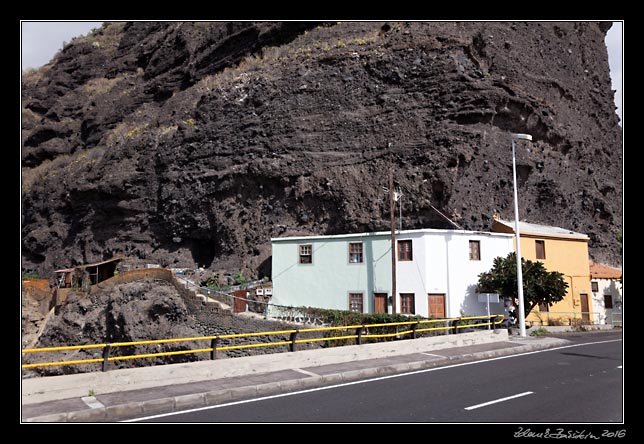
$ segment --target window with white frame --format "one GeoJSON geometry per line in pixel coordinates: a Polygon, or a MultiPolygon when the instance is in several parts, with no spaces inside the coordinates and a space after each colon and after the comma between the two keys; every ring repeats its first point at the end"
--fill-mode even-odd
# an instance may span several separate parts
{"type": "Polygon", "coordinates": [[[350,293],[349,296],[349,310],[353,312],[363,313],[363,293],[350,293]]]}
{"type": "Polygon", "coordinates": [[[414,293],[400,293],[401,307],[401,314],[415,314],[415,297],[414,293]]]}
{"type": "Polygon", "coordinates": [[[398,240],[398,261],[412,261],[413,259],[412,240],[411,239],[407,240],[398,240]]]}
{"type": "Polygon", "coordinates": [[[299,245],[299,263],[302,264],[312,264],[312,245],[310,244],[305,244],[303,245],[299,245]]]}
{"type": "Polygon", "coordinates": [[[363,242],[349,242],[349,263],[363,263],[363,242]]]}

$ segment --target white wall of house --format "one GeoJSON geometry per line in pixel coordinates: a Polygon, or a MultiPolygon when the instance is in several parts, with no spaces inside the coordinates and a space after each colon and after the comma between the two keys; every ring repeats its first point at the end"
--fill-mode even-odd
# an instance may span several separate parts
{"type": "MultiPolygon", "coordinates": [[[[385,293],[391,296],[391,245],[389,232],[348,235],[300,237],[272,239],[273,255],[272,260],[273,304],[298,307],[303,306],[345,310],[349,309],[349,293],[363,292],[363,305],[365,314],[374,312],[373,293],[385,293]],[[364,262],[359,264],[349,262],[348,243],[363,241],[364,262]],[[299,247],[302,243],[314,246],[312,264],[299,264],[299,247]]],[[[400,293],[413,293],[415,301],[415,314],[427,317],[429,313],[428,294],[445,294],[447,317],[460,316],[462,311],[467,315],[486,315],[486,304],[480,303],[475,289],[479,274],[492,269],[494,257],[504,257],[513,250],[513,234],[491,233],[460,230],[407,230],[397,233],[396,240],[411,240],[413,247],[413,261],[397,261],[397,297],[396,302],[397,312],[401,313],[400,293]],[[480,260],[470,260],[470,241],[479,241],[481,255],[480,260]]],[[[501,304],[490,304],[490,313],[503,313],[505,307],[501,304]]]]}
{"type": "MultiPolygon", "coordinates": [[[[458,317],[463,312],[467,315],[482,315],[487,313],[487,305],[479,302],[475,287],[480,273],[488,271],[492,268],[494,258],[500,256],[504,257],[513,250],[513,236],[499,233],[489,233],[455,230],[417,230],[420,232],[399,235],[398,239],[412,238],[414,248],[414,260],[410,262],[401,261],[397,263],[397,293],[415,293],[416,314],[428,317],[429,311],[427,294],[446,294],[446,317],[458,317]],[[469,260],[470,241],[479,241],[481,255],[480,260],[469,260]]],[[[502,302],[498,304],[490,304],[490,313],[503,313],[504,307],[502,302]]]]}
{"type": "Polygon", "coordinates": [[[594,321],[600,324],[610,324],[613,320],[621,322],[621,316],[617,316],[617,313],[622,313],[622,284],[616,279],[591,279],[591,283],[596,282],[598,291],[592,291],[592,309],[593,313],[597,313],[597,317],[594,321]],[[610,295],[612,298],[613,308],[605,308],[605,295],[610,295]]]}

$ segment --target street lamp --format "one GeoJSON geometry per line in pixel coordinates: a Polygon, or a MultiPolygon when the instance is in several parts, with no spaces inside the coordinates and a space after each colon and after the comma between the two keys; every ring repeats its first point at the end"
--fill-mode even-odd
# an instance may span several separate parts
{"type": "Polygon", "coordinates": [[[518,206],[517,180],[516,167],[515,140],[525,140],[530,141],[532,140],[532,136],[528,134],[511,134],[512,146],[513,173],[514,195],[515,232],[516,240],[517,281],[518,289],[518,303],[520,336],[526,337],[525,322],[523,291],[523,285],[522,270],[520,246],[519,219],[518,206]]]}

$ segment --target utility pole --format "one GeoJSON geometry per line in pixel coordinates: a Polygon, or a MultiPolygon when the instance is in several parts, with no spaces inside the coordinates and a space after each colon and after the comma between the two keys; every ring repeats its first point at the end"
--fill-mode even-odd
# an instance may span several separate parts
{"type": "Polygon", "coordinates": [[[393,172],[393,166],[389,173],[389,189],[390,203],[391,225],[391,248],[392,270],[392,314],[396,314],[396,251],[395,228],[395,200],[394,195],[393,172]]]}

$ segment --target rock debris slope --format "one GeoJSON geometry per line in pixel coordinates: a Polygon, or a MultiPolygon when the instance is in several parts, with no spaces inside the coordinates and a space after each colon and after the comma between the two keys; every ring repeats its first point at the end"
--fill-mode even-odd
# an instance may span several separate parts
{"type": "Polygon", "coordinates": [[[46,275],[55,268],[99,260],[120,253],[159,265],[241,270],[251,277],[270,274],[270,237],[298,234],[328,234],[389,229],[388,199],[383,192],[391,166],[403,191],[402,218],[403,228],[452,228],[433,206],[467,229],[488,230],[494,212],[510,220],[513,216],[510,132],[532,133],[534,142],[518,151],[520,211],[523,221],[564,227],[590,235],[590,255],[599,262],[621,265],[618,237],[622,218],[622,136],[615,109],[604,36],[611,23],[579,22],[472,22],[220,23],[137,22],[108,24],[67,44],[48,65],[22,77],[22,269],[46,275]]]}

